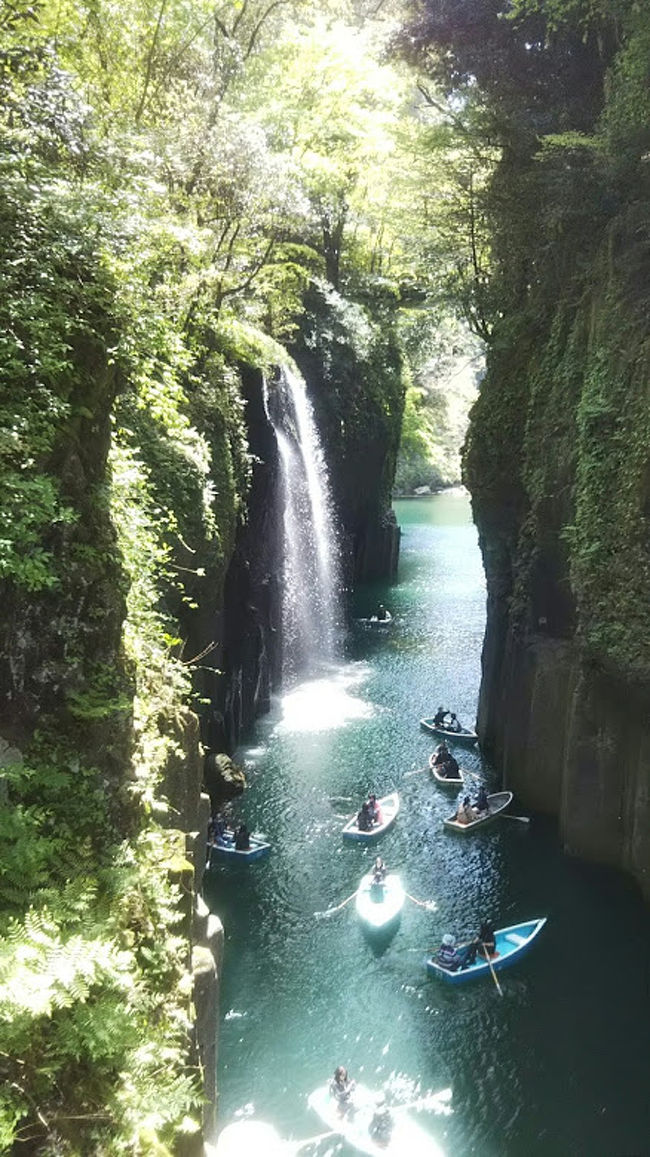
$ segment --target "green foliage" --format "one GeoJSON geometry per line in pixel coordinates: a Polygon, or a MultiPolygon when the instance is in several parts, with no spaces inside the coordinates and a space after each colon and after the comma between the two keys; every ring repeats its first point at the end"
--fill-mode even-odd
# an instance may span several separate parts
{"type": "MultiPolygon", "coordinates": [[[[177,1125],[197,1101],[192,1076],[184,1072],[187,1022],[174,994],[183,973],[184,942],[174,934],[176,896],[160,876],[159,863],[170,851],[169,836],[160,831],[155,842],[142,839],[134,849],[116,846],[106,850],[105,863],[94,876],[80,876],[60,889],[34,890],[33,901],[22,918],[4,918],[0,951],[0,1067],[4,1091],[0,1103],[0,1130],[6,1148],[13,1142],[36,1142],[45,1153],[95,1151],[118,1154],[145,1151],[155,1142],[164,1153],[177,1125]]],[[[31,834],[36,842],[48,842],[48,827],[31,834]]]]}
{"type": "MultiPolygon", "coordinates": [[[[300,342],[324,364],[326,419],[361,454],[370,437],[386,452],[380,499],[388,504],[406,382],[397,316],[408,300],[432,293],[430,242],[412,244],[430,207],[431,174],[423,144],[432,122],[413,114],[410,81],[385,55],[391,20],[362,20],[363,5],[332,1],[317,11],[303,0],[284,3],[140,0],[127,11],[105,0],[92,3],[11,0],[0,12],[0,232],[6,242],[0,253],[0,585],[25,633],[26,672],[18,698],[26,733],[37,710],[44,729],[25,749],[25,764],[7,771],[8,806],[0,806],[0,1148],[64,1155],[168,1153],[198,1119],[198,1073],[190,1067],[186,943],[178,933],[179,893],[170,880],[184,848],[154,820],[168,805],[159,796],[169,764],[183,757],[177,722],[191,693],[190,673],[180,657],[206,606],[217,606],[251,478],[240,375],[251,365],[266,370],[288,357],[280,342],[300,342]]],[[[414,366],[425,362],[436,316],[424,310],[407,343],[414,366]]]]}
{"type": "Polygon", "coordinates": [[[460,448],[464,439],[469,409],[476,397],[476,380],[483,361],[481,346],[462,325],[440,320],[436,334],[436,341],[420,352],[416,384],[407,389],[394,491],[399,494],[412,494],[417,487],[428,486],[433,490],[460,483],[460,448]]]}
{"type": "Polygon", "coordinates": [[[648,72],[650,24],[647,8],[628,0],[538,0],[489,5],[473,0],[460,5],[443,0],[423,5],[423,19],[414,36],[420,61],[426,46],[431,71],[449,87],[458,129],[480,153],[488,144],[502,148],[479,200],[492,264],[488,292],[467,282],[475,315],[487,307],[489,350],[487,375],[474,410],[465,456],[465,470],[488,549],[485,555],[489,579],[514,631],[544,630],[558,637],[577,637],[586,659],[625,684],[647,684],[650,574],[647,561],[648,333],[648,72]]]}

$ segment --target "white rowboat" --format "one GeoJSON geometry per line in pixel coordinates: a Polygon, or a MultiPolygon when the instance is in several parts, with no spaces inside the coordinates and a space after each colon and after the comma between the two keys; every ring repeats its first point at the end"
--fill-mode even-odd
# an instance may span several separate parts
{"type": "Polygon", "coordinates": [[[478,738],[477,733],[472,730],[463,728],[459,731],[439,726],[434,723],[433,718],[424,718],[420,720],[420,727],[429,733],[440,737],[453,743],[458,743],[467,746],[472,746],[477,742],[478,738]]]}
{"type": "Polygon", "coordinates": [[[433,777],[440,785],[458,788],[462,787],[465,781],[463,770],[459,768],[458,776],[452,777],[448,777],[441,774],[441,766],[434,763],[435,754],[431,754],[429,761],[429,766],[433,777]]]}
{"type": "Polygon", "coordinates": [[[395,792],[377,800],[382,818],[382,822],[376,825],[369,831],[359,831],[356,814],[345,826],[342,832],[344,839],[366,842],[374,841],[386,832],[394,823],[399,811],[399,793],[395,792]]]}
{"type": "Polygon", "coordinates": [[[429,1133],[424,1130],[397,1106],[391,1109],[394,1121],[393,1131],[388,1144],[380,1144],[371,1137],[369,1129],[378,1101],[379,1094],[357,1083],[352,1099],[353,1110],[341,1116],[338,1104],[329,1092],[329,1085],[316,1089],[308,1098],[308,1103],[328,1128],[342,1136],[350,1146],[371,1157],[444,1157],[444,1152],[429,1133]]]}
{"type": "Polygon", "coordinates": [[[363,877],[356,895],[356,909],[359,916],[369,929],[376,930],[384,930],[398,918],[404,904],[405,892],[399,875],[388,873],[382,885],[372,886],[372,873],[363,877]]]}
{"type": "Polygon", "coordinates": [[[473,831],[497,818],[511,804],[514,795],[510,790],[488,795],[488,812],[478,814],[474,821],[467,823],[460,823],[455,819],[455,815],[443,820],[443,825],[448,829],[464,833],[473,831]]]}

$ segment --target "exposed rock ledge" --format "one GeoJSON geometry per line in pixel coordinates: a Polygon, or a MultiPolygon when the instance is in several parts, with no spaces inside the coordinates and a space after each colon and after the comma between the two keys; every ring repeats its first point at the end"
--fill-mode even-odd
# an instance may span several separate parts
{"type": "Polygon", "coordinates": [[[626,869],[636,877],[646,897],[650,899],[650,723],[640,692],[638,699],[629,687],[618,689],[614,682],[583,663],[575,643],[535,634],[524,640],[508,635],[501,655],[493,630],[488,630],[483,658],[483,677],[479,713],[479,733],[487,750],[503,768],[504,785],[515,791],[529,807],[557,815],[564,847],[573,854],[626,869]]]}

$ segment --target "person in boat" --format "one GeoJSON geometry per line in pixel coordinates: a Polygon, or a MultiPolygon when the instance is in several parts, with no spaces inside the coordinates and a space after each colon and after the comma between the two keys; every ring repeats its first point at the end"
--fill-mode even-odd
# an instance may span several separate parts
{"type": "Polygon", "coordinates": [[[350,1078],[346,1068],[340,1065],[336,1069],[329,1086],[330,1094],[336,1102],[341,1117],[353,1109],[352,1095],[356,1086],[355,1081],[350,1078]]]}
{"type": "Polygon", "coordinates": [[[459,778],[459,765],[454,756],[449,752],[447,758],[440,767],[440,774],[445,778],[454,779],[459,778]]]}
{"type": "Polygon", "coordinates": [[[375,614],[375,618],[380,622],[387,621],[389,617],[388,612],[384,605],[380,603],[377,607],[375,614]]]}
{"type": "Polygon", "coordinates": [[[368,803],[367,801],[362,804],[357,816],[357,826],[359,831],[368,832],[372,830],[373,824],[373,817],[368,803]]]}
{"type": "Polygon", "coordinates": [[[485,921],[481,923],[477,939],[478,943],[478,952],[485,960],[496,953],[496,940],[494,930],[488,922],[485,921]]]}
{"type": "Polygon", "coordinates": [[[368,807],[371,817],[373,826],[380,825],[383,821],[380,807],[375,794],[370,792],[368,799],[368,807]]]}
{"type": "Polygon", "coordinates": [[[478,817],[471,805],[469,796],[466,796],[457,811],[455,818],[456,822],[464,825],[473,822],[478,817]]]}
{"type": "Polygon", "coordinates": [[[445,727],[445,717],[449,714],[448,710],[444,709],[441,705],[437,710],[433,722],[434,726],[439,727],[445,727]]]}
{"type": "Polygon", "coordinates": [[[450,718],[447,724],[445,724],[447,730],[453,731],[457,733],[462,731],[461,725],[455,713],[450,713],[450,718]]]}
{"type": "Polygon", "coordinates": [[[246,851],[250,850],[250,833],[246,825],[243,821],[237,829],[235,833],[234,842],[235,849],[238,851],[246,851]]]}
{"type": "Polygon", "coordinates": [[[385,1146],[389,1144],[394,1126],[394,1119],[389,1107],[383,1096],[378,1102],[369,1126],[369,1132],[370,1136],[375,1142],[381,1146],[385,1146]]]}
{"type": "Polygon", "coordinates": [[[474,805],[479,815],[489,812],[489,798],[485,787],[482,783],[479,788],[477,798],[474,805]]]}
{"type": "Polygon", "coordinates": [[[477,944],[475,940],[468,944],[456,947],[454,937],[450,934],[444,934],[442,943],[436,955],[436,962],[443,968],[449,971],[457,971],[473,964],[476,958],[477,950],[477,944]]]}
{"type": "Polygon", "coordinates": [[[440,767],[451,757],[446,743],[444,740],[436,747],[433,759],[433,765],[440,767]]]}
{"type": "Polygon", "coordinates": [[[227,830],[227,824],[222,815],[218,813],[211,819],[208,831],[208,841],[211,843],[223,843],[227,830]]]}
{"type": "Polygon", "coordinates": [[[377,856],[374,863],[372,871],[371,886],[372,890],[376,892],[383,891],[383,885],[384,885],[387,872],[383,859],[379,856],[377,856]]]}

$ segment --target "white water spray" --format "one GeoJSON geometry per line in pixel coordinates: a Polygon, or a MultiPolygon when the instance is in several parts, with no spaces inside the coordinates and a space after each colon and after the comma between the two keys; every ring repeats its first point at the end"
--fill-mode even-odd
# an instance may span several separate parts
{"type": "Polygon", "coordinates": [[[281,368],[278,382],[267,391],[267,411],[275,431],[280,455],[284,542],[284,581],[282,603],[283,637],[283,676],[286,682],[299,674],[312,674],[335,658],[339,605],[339,588],[338,549],[327,470],[304,380],[287,368],[281,368]]]}

